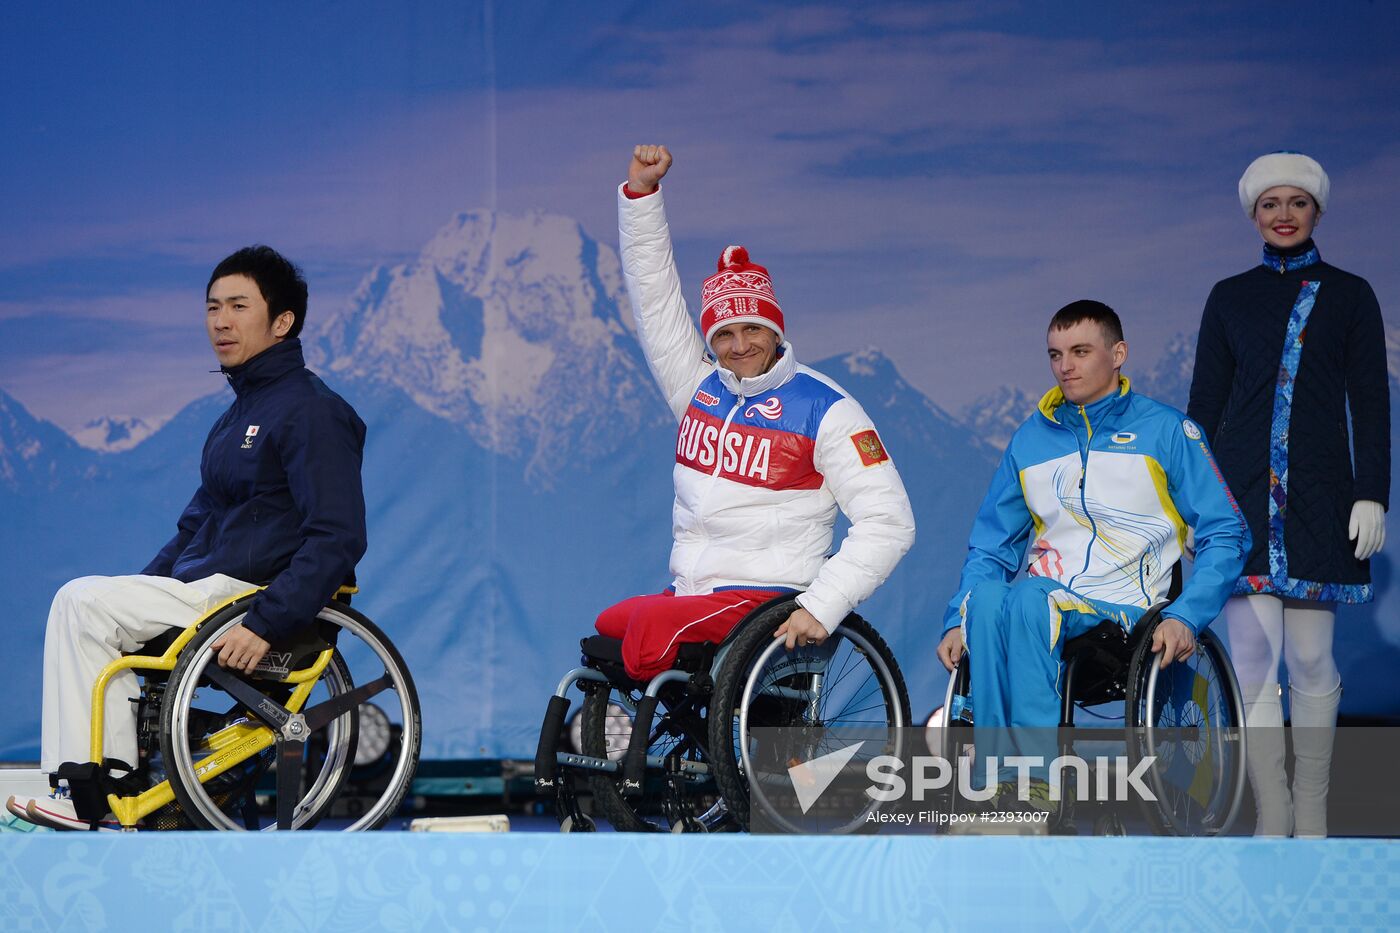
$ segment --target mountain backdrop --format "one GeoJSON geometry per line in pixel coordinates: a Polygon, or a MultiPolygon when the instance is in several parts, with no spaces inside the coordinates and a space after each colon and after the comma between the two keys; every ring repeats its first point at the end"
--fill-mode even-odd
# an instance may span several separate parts
{"type": "MultiPolygon", "coordinates": [[[[634,335],[616,253],[568,218],[539,212],[515,217],[480,211],[456,215],[411,262],[371,269],[347,305],[304,336],[309,364],[358,409],[369,429],[364,471],[371,545],[360,567],[360,606],[393,637],[415,674],[423,704],[427,758],[530,755],[544,705],[599,610],[625,596],[664,589],[668,578],[673,422],[653,383],[634,335]]],[[[0,696],[10,714],[0,726],[0,760],[37,757],[43,623],[53,590],[75,575],[137,572],[173,532],[175,518],[196,486],[204,434],[232,395],[211,375],[211,392],[156,428],[130,416],[95,422],[76,440],[0,390],[0,527],[6,539],[0,579],[6,598],[6,672],[0,696]]],[[[965,549],[967,530],[1005,442],[1034,401],[1011,387],[996,389],[955,417],[906,382],[880,349],[866,347],[810,364],[842,383],[870,411],[907,484],[918,523],[918,541],[886,586],[861,610],[889,640],[903,668],[918,717],[938,704],[945,676],[932,654],[965,549]]],[[[1383,596],[1375,605],[1344,613],[1338,636],[1348,712],[1400,715],[1400,697],[1387,685],[1400,660],[1400,634],[1397,598],[1390,585],[1395,545],[1374,563],[1383,596]]],[[[1137,385],[1173,404],[1184,405],[1194,342],[1182,337],[1137,385]]],[[[1392,377],[1400,356],[1392,339],[1392,377]]]]}

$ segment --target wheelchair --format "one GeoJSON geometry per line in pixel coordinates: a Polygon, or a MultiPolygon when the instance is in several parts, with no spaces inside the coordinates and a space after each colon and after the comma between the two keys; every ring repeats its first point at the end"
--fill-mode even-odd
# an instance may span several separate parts
{"type": "Polygon", "coordinates": [[[186,828],[229,830],[308,829],[329,816],[360,764],[374,799],[347,811],[355,817],[345,829],[368,830],[381,826],[396,810],[412,784],[421,746],[421,717],[415,686],[399,652],[376,625],[349,605],[356,588],[346,586],[318,614],[314,623],[288,641],[276,643],[251,675],[220,668],[211,644],[243,618],[262,588],[233,597],[185,629],[176,629],[105,666],[94,686],[90,762],[62,764],[57,776],[67,780],[79,816],[94,821],[110,810],[124,830],[186,828]],[[111,679],[126,669],[136,672],[142,682],[137,704],[138,763],[121,762],[103,758],[104,697],[111,679]],[[259,799],[271,798],[276,821],[264,827],[259,799]],[[114,779],[112,771],[130,772],[114,779]]]}
{"type": "MultiPolygon", "coordinates": [[[[1174,570],[1169,598],[1153,605],[1129,631],[1111,619],[1068,641],[1063,648],[1060,689],[1061,713],[1058,728],[1060,755],[1072,755],[1076,741],[1114,739],[1114,729],[1075,728],[1076,709],[1098,719],[1119,719],[1094,712],[1094,708],[1122,701],[1128,766],[1135,771],[1146,757],[1155,759],[1145,772],[1146,782],[1156,801],[1139,800],[1141,811],[1154,833],[1179,836],[1222,835],[1230,831],[1244,795],[1245,771],[1244,703],[1232,664],[1217,636],[1208,628],[1197,635],[1196,653],[1161,670],[1151,649],[1152,635],[1164,611],[1181,591],[1181,569],[1174,570]]],[[[975,697],[971,689],[966,652],[948,679],[942,728],[937,730],[937,754],[958,770],[971,767],[975,697]]],[[[1049,824],[1052,833],[1075,834],[1074,801],[1063,793],[1049,824]]],[[[1094,820],[1095,835],[1125,835],[1121,816],[1111,808],[1094,820]]],[[[944,795],[949,809],[958,809],[957,794],[944,795]]],[[[1081,805],[1087,788],[1079,787],[1081,805]]]]}
{"type": "MultiPolygon", "coordinates": [[[[799,646],[790,651],[773,634],[797,607],[793,594],[772,598],[749,613],[723,641],[683,645],[672,668],[645,682],[629,678],[623,667],[620,640],[597,635],[581,639],[582,665],[563,676],[545,714],[535,761],[536,791],[554,798],[561,831],[592,831],[597,827],[579,804],[574,775],[585,775],[597,810],[619,832],[716,832],[749,830],[754,809],[762,809],[766,825],[794,833],[807,828],[779,803],[781,795],[792,796],[787,770],[794,754],[791,743],[775,748],[775,729],[808,743],[795,754],[805,762],[827,752],[822,743],[832,727],[878,728],[884,747],[872,747],[867,754],[898,753],[911,719],[907,689],[893,654],[869,622],[851,613],[822,645],[799,646]],[[573,686],[584,692],[577,751],[559,749],[573,686]]],[[[851,832],[865,823],[861,813],[834,828],[851,832]]]]}

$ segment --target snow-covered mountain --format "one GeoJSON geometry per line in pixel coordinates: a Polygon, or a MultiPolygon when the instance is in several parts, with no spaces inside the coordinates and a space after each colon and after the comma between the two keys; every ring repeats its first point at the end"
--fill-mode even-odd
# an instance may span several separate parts
{"type": "Polygon", "coordinates": [[[1004,385],[978,398],[963,409],[962,420],[981,442],[999,453],[1005,449],[1015,431],[1034,410],[1037,400],[1017,386],[1004,385]]]}
{"type": "Polygon", "coordinates": [[[131,449],[155,432],[164,421],[157,419],[149,421],[138,417],[126,416],[106,416],[89,421],[72,435],[73,439],[83,446],[93,450],[105,452],[117,452],[131,449]]]}
{"type": "Polygon", "coordinates": [[[532,482],[551,487],[569,464],[626,451],[636,431],[664,423],[666,414],[632,333],[630,312],[625,309],[620,265],[614,250],[588,237],[574,220],[541,212],[517,217],[474,211],[458,215],[432,239],[414,261],[370,272],[345,310],[329,322],[317,354],[332,377],[363,380],[400,389],[421,409],[465,428],[480,445],[496,454],[525,457],[532,482]]]}
{"type": "Polygon", "coordinates": [[[1196,333],[1179,333],[1169,340],[1162,354],[1154,365],[1146,371],[1132,373],[1134,390],[1143,392],[1153,398],[1183,411],[1187,410],[1196,349],[1196,333]]]}
{"type": "Polygon", "coordinates": [[[95,457],[81,447],[68,435],[52,423],[35,418],[15,399],[0,389],[0,490],[23,496],[60,488],[91,478],[95,469],[95,457]]]}

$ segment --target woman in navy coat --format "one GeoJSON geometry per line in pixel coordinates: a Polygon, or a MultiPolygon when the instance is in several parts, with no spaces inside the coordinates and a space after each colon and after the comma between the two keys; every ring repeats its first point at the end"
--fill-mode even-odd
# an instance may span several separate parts
{"type": "Polygon", "coordinates": [[[1215,284],[1202,317],[1188,413],[1207,433],[1220,467],[1249,524],[1254,545],[1225,612],[1233,658],[1246,702],[1246,720],[1249,730],[1247,764],[1258,807],[1257,835],[1325,836],[1327,790],[1341,681],[1331,650],[1336,603],[1367,603],[1372,597],[1368,559],[1382,546],[1389,487],[1389,404],[1384,327],[1375,294],[1364,279],[1323,262],[1311,235],[1328,202],[1329,180],[1319,163],[1300,153],[1280,152],[1256,158],[1239,181],[1240,204],[1264,240],[1261,262],[1248,271],[1215,284]],[[1278,666],[1281,655],[1287,666],[1295,761],[1291,794],[1286,779],[1278,666]]]}

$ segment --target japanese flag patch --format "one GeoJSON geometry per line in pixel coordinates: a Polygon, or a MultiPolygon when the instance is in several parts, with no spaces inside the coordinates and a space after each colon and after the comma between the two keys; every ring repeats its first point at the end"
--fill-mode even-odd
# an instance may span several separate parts
{"type": "Polygon", "coordinates": [[[875,430],[871,429],[852,435],[851,439],[857,450],[864,466],[871,466],[888,461],[889,457],[880,440],[875,430]]]}

